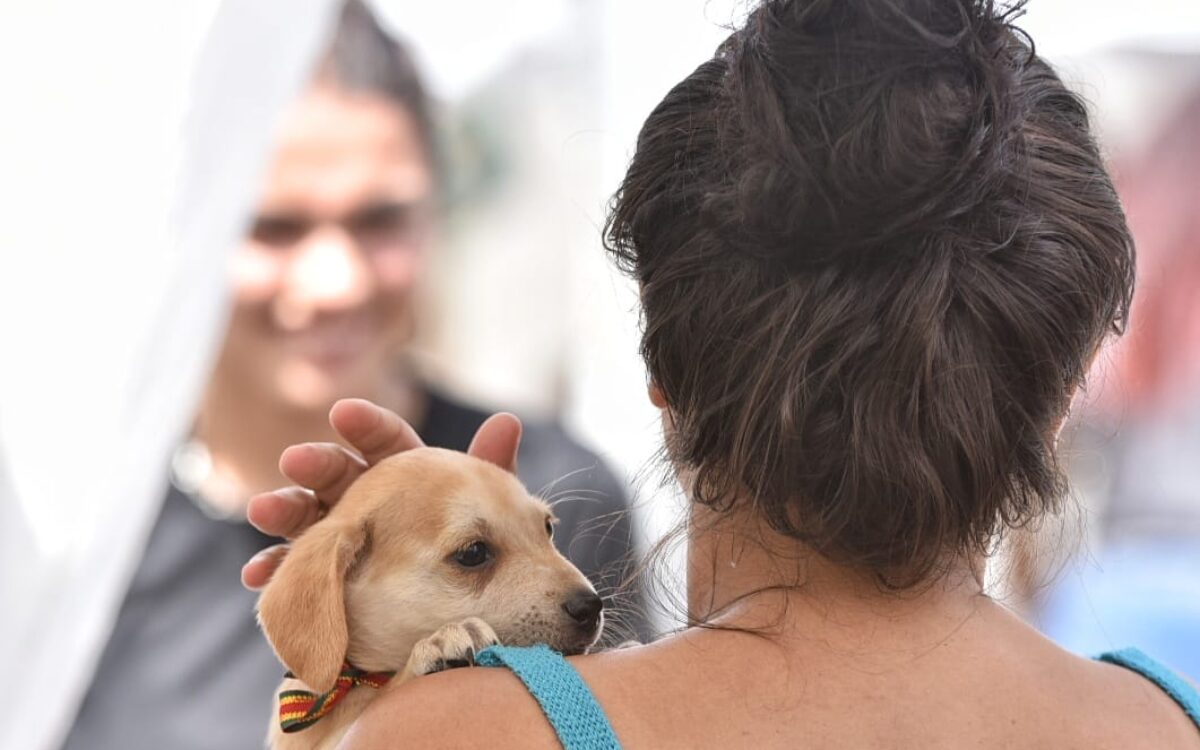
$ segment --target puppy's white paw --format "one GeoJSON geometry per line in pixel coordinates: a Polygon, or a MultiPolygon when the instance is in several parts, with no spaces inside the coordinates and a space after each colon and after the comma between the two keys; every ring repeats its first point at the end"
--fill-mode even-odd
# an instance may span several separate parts
{"type": "Polygon", "coordinates": [[[474,664],[476,652],[500,642],[490,626],[480,618],[468,618],[458,622],[445,625],[414,646],[404,671],[410,676],[418,676],[457,667],[468,666],[474,664]]]}

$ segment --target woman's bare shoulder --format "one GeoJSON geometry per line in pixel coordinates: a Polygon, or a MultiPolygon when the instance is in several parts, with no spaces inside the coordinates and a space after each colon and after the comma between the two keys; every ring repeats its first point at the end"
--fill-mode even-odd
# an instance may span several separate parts
{"type": "Polygon", "coordinates": [[[1081,658],[1080,674],[1088,684],[1085,695],[1092,699],[1089,713],[1098,722],[1111,723],[1109,730],[1115,734],[1128,733],[1129,747],[1180,748],[1200,750],[1200,735],[1195,724],[1182,707],[1160,687],[1143,675],[1120,666],[1081,658]]]}
{"type": "MultiPolygon", "coordinates": [[[[496,750],[550,748],[561,748],[552,728],[535,699],[515,675],[507,669],[478,667],[457,669],[416,679],[389,690],[371,705],[350,731],[339,750],[390,750],[397,747],[473,747],[486,740],[487,746],[496,750]]],[[[627,679],[644,659],[644,647],[568,658],[599,700],[604,711],[620,708],[610,703],[624,704],[621,687],[642,681],[627,679]]]]}
{"type": "Polygon", "coordinates": [[[370,705],[354,725],[339,750],[392,750],[398,747],[470,747],[486,745],[497,750],[524,748],[560,748],[555,735],[535,700],[516,677],[506,669],[477,667],[457,669],[418,678],[388,690],[370,705]]]}

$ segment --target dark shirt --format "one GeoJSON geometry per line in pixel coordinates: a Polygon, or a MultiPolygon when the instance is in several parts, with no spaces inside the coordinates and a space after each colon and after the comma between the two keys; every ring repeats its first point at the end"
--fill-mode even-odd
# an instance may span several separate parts
{"type": "MultiPolygon", "coordinates": [[[[177,750],[263,747],[282,668],[254,621],[256,594],[243,589],[238,581],[242,564],[258,550],[276,541],[243,522],[217,521],[203,514],[190,498],[173,487],[169,490],[92,682],[64,748],[68,750],[177,750]]],[[[620,576],[632,549],[623,487],[594,455],[573,441],[556,425],[527,423],[520,451],[518,474],[530,491],[548,498],[564,497],[554,508],[561,521],[554,536],[559,547],[604,593],[620,576]]],[[[487,414],[432,394],[422,437],[430,444],[464,451],[487,414]]]]}

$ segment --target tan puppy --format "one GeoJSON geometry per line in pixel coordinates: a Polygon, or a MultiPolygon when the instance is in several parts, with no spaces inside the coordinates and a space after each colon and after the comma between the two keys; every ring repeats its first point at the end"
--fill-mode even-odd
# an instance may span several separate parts
{"type": "MultiPolygon", "coordinates": [[[[296,679],[285,679],[279,690],[301,689],[321,694],[335,687],[344,662],[367,672],[397,672],[383,690],[416,676],[472,660],[476,651],[498,642],[514,645],[545,643],[567,654],[580,654],[594,644],[602,628],[602,602],[584,576],[555,550],[551,541],[553,517],[548,505],[528,494],[512,474],[485,461],[460,453],[434,448],[418,448],[387,458],[361,476],[326,516],[297,540],[258,601],[259,622],[276,653],[296,679]]],[[[334,748],[352,722],[381,691],[364,685],[350,690],[327,714],[307,728],[286,734],[281,729],[278,709],[272,718],[269,745],[276,748],[334,748]]]]}

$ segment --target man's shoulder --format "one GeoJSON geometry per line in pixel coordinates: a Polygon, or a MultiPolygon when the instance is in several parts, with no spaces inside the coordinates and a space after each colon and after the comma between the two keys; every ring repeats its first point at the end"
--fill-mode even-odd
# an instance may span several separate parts
{"type": "MultiPolygon", "coordinates": [[[[607,508],[626,505],[623,484],[598,454],[585,446],[556,421],[519,414],[523,425],[523,433],[518,459],[518,474],[527,487],[536,494],[552,497],[557,493],[587,492],[592,494],[597,505],[607,508]]],[[[431,390],[426,438],[431,444],[464,451],[475,431],[491,412],[478,406],[431,390]]]]}
{"type": "Polygon", "coordinates": [[[531,490],[552,493],[557,489],[576,488],[584,487],[599,491],[607,491],[620,495],[620,485],[609,467],[599,455],[578,441],[562,426],[555,422],[529,420],[525,425],[519,459],[520,465],[527,464],[532,478],[536,477],[537,481],[528,481],[531,490]]]}

